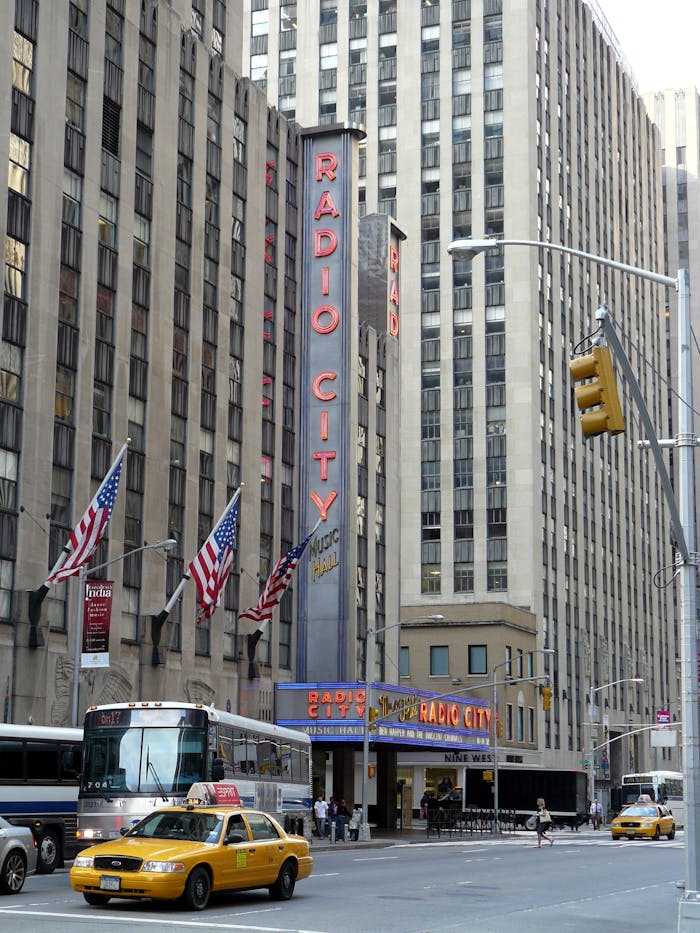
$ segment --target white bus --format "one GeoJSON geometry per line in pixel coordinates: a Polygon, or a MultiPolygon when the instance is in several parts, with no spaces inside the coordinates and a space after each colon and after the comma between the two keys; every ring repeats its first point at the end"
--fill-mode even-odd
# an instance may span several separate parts
{"type": "Polygon", "coordinates": [[[672,812],[678,828],[684,826],[685,811],[684,784],[683,774],[678,772],[660,770],[641,773],[623,774],[621,790],[621,805],[625,806],[635,802],[641,794],[649,795],[654,802],[665,804],[672,812]]]}
{"type": "Polygon", "coordinates": [[[311,837],[311,739],[305,733],[227,713],[202,704],[150,701],[89,707],[84,720],[84,753],[78,803],[78,838],[83,841],[113,838],[157,807],[183,804],[191,786],[196,782],[235,783],[243,805],[266,811],[280,820],[288,831],[311,837]]]}
{"type": "Polygon", "coordinates": [[[81,769],[82,729],[76,729],[28,725],[0,724],[0,815],[14,824],[31,828],[37,841],[38,856],[37,871],[48,874],[63,864],[65,858],[72,858],[81,847],[76,838],[76,826],[79,773],[81,769]]]}

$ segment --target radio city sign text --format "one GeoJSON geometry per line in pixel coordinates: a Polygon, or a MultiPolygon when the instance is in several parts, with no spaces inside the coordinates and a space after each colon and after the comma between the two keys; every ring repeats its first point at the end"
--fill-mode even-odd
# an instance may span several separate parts
{"type": "MultiPolygon", "coordinates": [[[[331,271],[331,259],[341,246],[337,225],[331,226],[327,221],[341,217],[332,190],[337,181],[338,157],[332,152],[317,152],[314,157],[314,170],[316,183],[326,183],[314,210],[312,274],[318,275],[318,285],[323,299],[311,312],[310,325],[317,338],[331,338],[341,324],[341,312],[338,307],[340,295],[336,291],[343,283],[335,281],[331,271]]],[[[331,431],[330,419],[334,415],[339,418],[340,413],[337,401],[340,389],[338,382],[339,375],[336,368],[321,368],[312,374],[311,390],[314,397],[322,404],[316,425],[311,426],[319,445],[311,453],[312,458],[318,465],[318,479],[320,486],[310,492],[310,497],[323,520],[327,520],[328,512],[338,496],[338,490],[329,486],[329,466],[336,458],[338,452],[327,445],[331,431]]],[[[339,280],[341,274],[339,269],[337,275],[339,280]]],[[[323,353],[316,356],[323,358],[323,353]]]]}
{"type": "MultiPolygon", "coordinates": [[[[396,713],[396,724],[413,723],[423,725],[474,730],[489,732],[491,723],[491,709],[487,706],[464,702],[434,699],[417,694],[399,695],[380,694],[376,700],[380,717],[385,720],[383,725],[389,728],[394,724],[389,717],[396,713]]],[[[307,715],[310,720],[349,720],[363,719],[365,712],[365,691],[361,688],[355,690],[344,688],[307,691],[307,715]]]]}

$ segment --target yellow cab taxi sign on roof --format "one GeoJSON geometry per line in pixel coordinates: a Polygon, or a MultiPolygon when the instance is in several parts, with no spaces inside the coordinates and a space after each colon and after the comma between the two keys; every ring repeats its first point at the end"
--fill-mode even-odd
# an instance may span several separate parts
{"type": "Polygon", "coordinates": [[[197,782],[192,785],[188,793],[186,801],[186,806],[242,806],[241,799],[236,785],[232,783],[215,782],[197,782]]]}

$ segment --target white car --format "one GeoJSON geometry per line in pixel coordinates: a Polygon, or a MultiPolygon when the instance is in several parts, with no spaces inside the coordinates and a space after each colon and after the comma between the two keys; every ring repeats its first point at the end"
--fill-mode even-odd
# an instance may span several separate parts
{"type": "Polygon", "coordinates": [[[26,876],[35,872],[37,863],[37,844],[34,836],[30,828],[17,826],[0,817],[0,893],[9,894],[17,894],[22,890],[26,876]]]}

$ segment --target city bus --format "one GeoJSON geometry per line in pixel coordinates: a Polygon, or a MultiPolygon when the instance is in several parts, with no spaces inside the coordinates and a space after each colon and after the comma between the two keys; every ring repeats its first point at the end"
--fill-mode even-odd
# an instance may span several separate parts
{"type": "Polygon", "coordinates": [[[621,806],[625,806],[635,802],[641,794],[649,795],[655,803],[664,803],[672,812],[678,828],[684,826],[685,811],[684,784],[683,774],[678,772],[660,770],[641,773],[623,774],[621,784],[621,806]]]}
{"type": "Polygon", "coordinates": [[[200,782],[235,783],[242,805],[259,809],[276,817],[287,831],[311,837],[311,740],[306,733],[228,713],[199,703],[147,701],[89,707],[85,715],[83,764],[78,799],[78,839],[85,842],[113,838],[158,807],[183,804],[192,785],[200,782]]]}
{"type": "Polygon", "coordinates": [[[76,839],[76,829],[79,773],[81,769],[82,729],[52,727],[33,725],[0,724],[0,815],[14,824],[31,828],[36,838],[38,855],[37,870],[41,873],[50,873],[64,864],[64,858],[72,858],[82,846],[76,839]]]}

